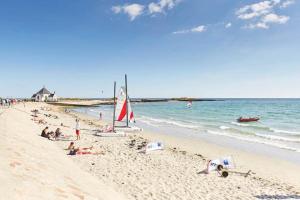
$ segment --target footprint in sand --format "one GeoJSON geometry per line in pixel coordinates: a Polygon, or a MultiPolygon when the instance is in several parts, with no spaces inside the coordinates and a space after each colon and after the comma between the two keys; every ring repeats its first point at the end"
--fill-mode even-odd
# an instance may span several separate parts
{"type": "Polygon", "coordinates": [[[73,185],[68,185],[69,189],[70,187],[72,191],[72,194],[82,200],[86,199],[85,198],[85,197],[81,189],[73,185]]]}
{"type": "Polygon", "coordinates": [[[67,192],[59,188],[55,188],[55,192],[59,194],[56,194],[60,197],[66,198],[67,200],[68,197],[65,193],[67,192]]]}
{"type": "Polygon", "coordinates": [[[86,199],[84,197],[84,195],[76,193],[77,192],[72,192],[73,195],[77,197],[81,200],[82,200],[86,199]]]}
{"type": "Polygon", "coordinates": [[[19,162],[15,161],[10,163],[10,167],[16,168],[14,167],[19,166],[22,164],[19,162]]]}

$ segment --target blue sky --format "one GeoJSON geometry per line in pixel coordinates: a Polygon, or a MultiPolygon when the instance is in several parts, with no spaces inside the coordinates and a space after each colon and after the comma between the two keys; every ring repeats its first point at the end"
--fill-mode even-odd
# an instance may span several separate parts
{"type": "Polygon", "coordinates": [[[119,87],[123,82],[123,74],[128,73],[130,96],[135,97],[180,97],[184,96],[199,97],[300,97],[300,53],[300,2],[291,0],[235,0],[121,0],[43,0],[12,0],[0,2],[0,97],[29,97],[44,85],[51,91],[55,91],[60,97],[112,97],[113,80],[117,80],[119,87]]]}

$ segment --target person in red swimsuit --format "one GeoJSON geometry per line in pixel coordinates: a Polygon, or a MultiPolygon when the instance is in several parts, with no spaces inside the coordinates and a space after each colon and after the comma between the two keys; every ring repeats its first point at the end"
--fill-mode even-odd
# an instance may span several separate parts
{"type": "Polygon", "coordinates": [[[75,127],[76,131],[76,135],[77,139],[75,140],[80,140],[80,128],[79,119],[76,119],[76,129],[75,127]]]}

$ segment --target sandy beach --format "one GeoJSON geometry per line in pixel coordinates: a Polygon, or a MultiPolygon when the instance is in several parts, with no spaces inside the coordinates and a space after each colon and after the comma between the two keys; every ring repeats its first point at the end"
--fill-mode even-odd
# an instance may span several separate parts
{"type": "Polygon", "coordinates": [[[183,199],[187,200],[198,199],[300,199],[300,179],[299,166],[286,161],[265,157],[215,145],[198,140],[174,137],[148,131],[129,133],[127,137],[100,137],[93,135],[106,123],[95,118],[74,112],[64,113],[62,108],[42,103],[26,103],[25,107],[20,104],[5,110],[0,117],[1,147],[0,156],[2,169],[0,176],[7,184],[1,187],[2,194],[6,195],[4,199],[140,199],[183,199]],[[226,155],[233,155],[236,165],[236,169],[229,173],[229,177],[223,179],[215,172],[208,174],[204,173],[208,160],[220,157],[226,155]],[[75,140],[75,118],[79,118],[81,122],[81,141],[75,141],[75,147],[88,147],[93,146],[93,150],[104,152],[104,155],[83,155],[69,156],[65,149],[71,141],[75,140]],[[52,141],[39,136],[45,126],[49,126],[51,132],[60,127],[64,135],[69,135],[70,139],[66,141],[52,141]],[[142,153],[138,148],[143,142],[162,141],[165,145],[165,150],[146,154],[142,153]],[[39,124],[32,121],[31,110],[38,109],[40,118],[47,122],[47,124],[39,124]],[[243,174],[251,170],[247,177],[243,174]]]}
{"type": "Polygon", "coordinates": [[[87,199],[91,200],[102,199],[125,199],[122,195],[114,191],[108,184],[101,181],[83,170],[76,164],[69,159],[63,149],[46,139],[39,136],[42,127],[33,122],[30,111],[38,105],[36,104],[27,104],[25,109],[22,104],[8,109],[3,109],[0,115],[0,149],[0,167],[1,165],[0,178],[2,184],[0,188],[1,195],[1,199],[77,199],[87,199]]]}

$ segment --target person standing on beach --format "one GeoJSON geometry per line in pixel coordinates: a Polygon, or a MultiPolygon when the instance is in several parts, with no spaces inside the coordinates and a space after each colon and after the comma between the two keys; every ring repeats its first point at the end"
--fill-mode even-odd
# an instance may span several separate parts
{"type": "Polygon", "coordinates": [[[80,128],[79,119],[76,119],[76,126],[75,130],[76,128],[76,133],[77,139],[75,140],[80,140],[80,128]]]}
{"type": "Polygon", "coordinates": [[[102,120],[102,112],[100,112],[99,117],[100,120],[102,120]]]}

